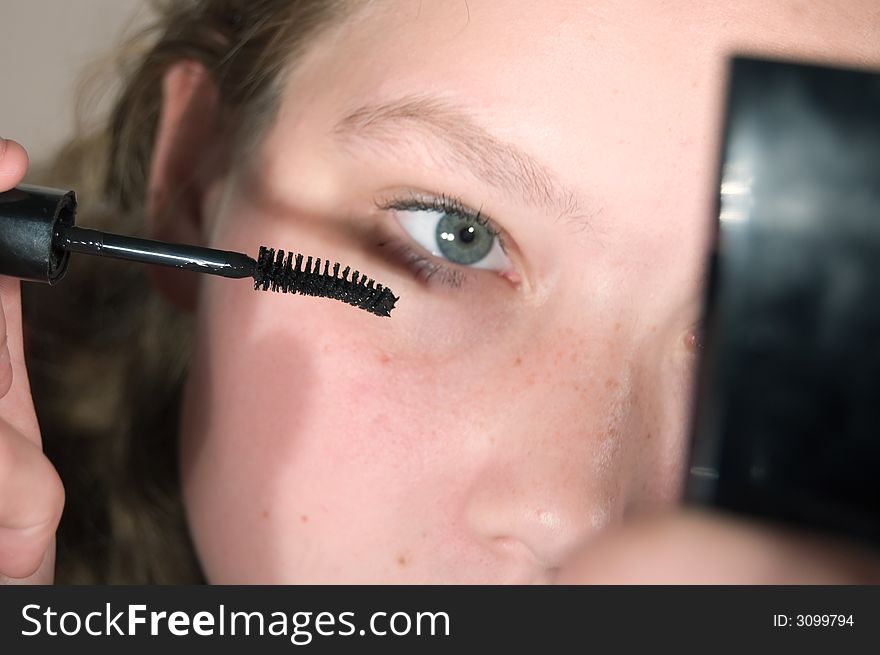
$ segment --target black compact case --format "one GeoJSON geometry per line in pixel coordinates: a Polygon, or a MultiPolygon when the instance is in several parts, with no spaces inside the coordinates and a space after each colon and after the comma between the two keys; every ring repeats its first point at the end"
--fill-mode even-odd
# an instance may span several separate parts
{"type": "Polygon", "coordinates": [[[880,546],[880,73],[738,57],[731,60],[718,187],[717,234],[705,307],[705,329],[685,496],[691,501],[759,517],[847,534],[880,546]]]}

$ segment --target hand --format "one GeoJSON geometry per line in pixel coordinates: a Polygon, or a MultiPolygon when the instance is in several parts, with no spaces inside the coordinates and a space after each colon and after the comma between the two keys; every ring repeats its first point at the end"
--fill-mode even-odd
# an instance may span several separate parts
{"type": "Polygon", "coordinates": [[[571,558],[558,577],[559,584],[875,584],[880,582],[880,552],[829,537],[796,532],[704,510],[690,509],[637,519],[599,535],[571,558]]]}
{"type": "MultiPolygon", "coordinates": [[[[22,330],[20,284],[18,280],[0,276],[0,583],[20,584],[24,583],[47,584],[54,580],[54,537],[64,502],[63,487],[55,469],[42,452],[40,433],[34,409],[24,360],[22,330]]],[[[27,156],[20,144],[0,138],[0,192],[10,189],[21,181],[27,167],[27,156]]]]}

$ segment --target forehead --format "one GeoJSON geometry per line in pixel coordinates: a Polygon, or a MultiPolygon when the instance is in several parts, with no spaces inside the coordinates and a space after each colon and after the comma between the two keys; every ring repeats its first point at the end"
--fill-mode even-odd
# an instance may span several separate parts
{"type": "Polygon", "coordinates": [[[640,138],[639,130],[653,130],[657,124],[689,126],[694,122],[685,114],[714,115],[721,97],[725,57],[737,51],[880,67],[880,4],[873,0],[774,2],[743,0],[736,3],[683,0],[659,3],[625,2],[577,0],[372,0],[314,43],[295,69],[296,82],[288,97],[301,110],[312,106],[329,120],[353,105],[427,90],[468,106],[501,136],[513,135],[525,125],[548,141],[571,142],[571,132],[590,132],[592,140],[602,139],[595,127],[617,144],[623,137],[613,126],[626,127],[626,139],[640,138]],[[306,101],[300,94],[305,88],[311,97],[306,101]]]}
{"type": "MultiPolygon", "coordinates": [[[[361,106],[428,92],[466,109],[500,138],[524,146],[546,165],[552,165],[566,186],[584,186],[583,172],[589,171],[589,185],[599,191],[616,187],[622,176],[642,174],[678,155],[699,151],[704,159],[681,157],[693,167],[711,168],[723,89],[725,55],[738,51],[764,52],[807,58],[859,63],[880,61],[880,6],[873,0],[790,2],[740,1],[735,3],[682,0],[661,3],[625,2],[573,0],[370,0],[313,42],[296,62],[283,99],[275,136],[266,152],[269,167],[290,165],[290,143],[305,147],[333,133],[336,122],[361,106]],[[633,160],[646,168],[635,172],[633,160]]],[[[657,194],[666,181],[652,174],[657,184],[641,186],[645,194],[657,194]]],[[[317,166],[313,150],[309,166],[317,166]]]]}
{"type": "Polygon", "coordinates": [[[568,91],[579,88],[575,81],[600,81],[617,69],[657,71],[674,66],[683,73],[698,69],[705,61],[737,50],[813,59],[832,59],[843,63],[866,64],[880,60],[880,5],[874,0],[779,0],[769,3],[762,0],[741,0],[735,3],[699,0],[673,0],[661,3],[570,0],[370,0],[312,50],[312,56],[334,64],[340,71],[359,72],[370,85],[377,77],[407,79],[420,74],[447,75],[464,90],[523,91],[532,86],[545,92],[561,78],[569,80],[568,91]],[[518,83],[497,84],[499,68],[518,83]]]}

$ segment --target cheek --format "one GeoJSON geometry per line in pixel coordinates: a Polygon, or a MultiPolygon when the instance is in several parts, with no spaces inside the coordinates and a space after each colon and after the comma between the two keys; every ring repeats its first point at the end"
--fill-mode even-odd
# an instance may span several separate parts
{"type": "MultiPolygon", "coordinates": [[[[476,384],[462,360],[449,355],[450,342],[468,341],[437,324],[398,312],[388,321],[333,301],[252,290],[248,282],[204,279],[200,300],[195,361],[190,375],[183,424],[182,460],[186,502],[194,539],[207,575],[213,581],[306,580],[302,558],[320,549],[321,567],[313,561],[307,569],[328,571],[358,564],[358,558],[339,550],[356,541],[365,560],[398,561],[380,541],[414,542],[425,521],[418,514],[437,502],[425,498],[432,488],[458,489],[451,479],[467,473],[455,445],[472,440],[481,423],[471,419],[474,402],[493,405],[482,388],[476,399],[466,391],[476,384]]],[[[454,494],[445,496],[446,507],[454,503],[454,494]]],[[[342,579],[357,579],[350,570],[342,579]]]]}

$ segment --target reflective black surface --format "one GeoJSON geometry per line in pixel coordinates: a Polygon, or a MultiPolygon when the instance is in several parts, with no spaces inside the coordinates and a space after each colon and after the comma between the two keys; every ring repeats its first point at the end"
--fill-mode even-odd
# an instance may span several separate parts
{"type": "Polygon", "coordinates": [[[719,181],[718,236],[707,314],[704,355],[699,376],[692,459],[686,486],[689,499],[744,513],[838,531],[880,543],[880,165],[880,74],[739,58],[732,62],[719,181]]]}
{"type": "Polygon", "coordinates": [[[242,253],[219,250],[190,245],[170,243],[127,236],[70,226],[58,226],[55,237],[55,243],[64,250],[176,268],[237,279],[250,277],[254,275],[256,263],[254,259],[242,253]]]}
{"type": "Polygon", "coordinates": [[[76,211],[76,200],[74,192],[28,185],[20,186],[0,194],[0,274],[32,281],[54,283],[61,279],[66,271],[70,254],[54,245],[54,233],[57,227],[63,225],[73,225],[76,211]]]}

